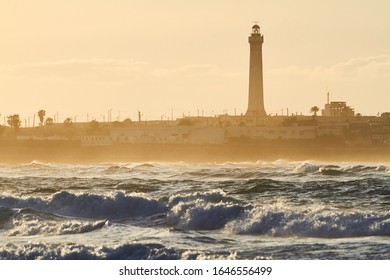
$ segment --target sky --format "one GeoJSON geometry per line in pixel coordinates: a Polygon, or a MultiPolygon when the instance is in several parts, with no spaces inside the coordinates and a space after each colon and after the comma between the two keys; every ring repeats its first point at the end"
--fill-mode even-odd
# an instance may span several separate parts
{"type": "Polygon", "coordinates": [[[267,113],[274,115],[288,112],[309,115],[311,106],[323,108],[329,91],[331,101],[346,101],[358,114],[371,115],[390,111],[390,4],[388,0],[333,0],[323,1],[301,0],[290,1],[264,0],[198,0],[194,1],[162,0],[0,0],[0,125],[6,115],[19,114],[23,124],[41,109],[45,109],[47,117],[58,117],[59,122],[68,117],[78,121],[95,120],[106,121],[111,110],[111,120],[136,119],[139,110],[144,120],[176,118],[185,115],[215,115],[227,113],[231,115],[245,113],[248,101],[249,37],[254,22],[260,25],[263,36],[264,103],[267,113]]]}

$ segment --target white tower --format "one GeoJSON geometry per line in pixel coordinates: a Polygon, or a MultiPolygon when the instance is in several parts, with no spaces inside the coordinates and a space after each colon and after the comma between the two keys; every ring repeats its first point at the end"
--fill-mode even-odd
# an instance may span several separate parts
{"type": "Polygon", "coordinates": [[[256,23],[252,28],[252,32],[249,38],[250,50],[250,58],[249,81],[249,91],[248,108],[245,116],[256,117],[266,117],[267,115],[264,108],[263,91],[263,80],[262,57],[262,45],[264,41],[263,35],[260,32],[260,28],[256,23]]]}

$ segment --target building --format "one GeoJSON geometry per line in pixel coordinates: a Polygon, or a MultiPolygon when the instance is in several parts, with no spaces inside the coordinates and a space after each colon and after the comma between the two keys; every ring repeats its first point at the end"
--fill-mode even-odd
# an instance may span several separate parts
{"type": "Polygon", "coordinates": [[[322,110],[322,116],[333,117],[352,117],[355,115],[354,111],[351,107],[346,105],[346,102],[342,102],[338,101],[336,102],[332,102],[325,104],[325,109],[322,110]]]}
{"type": "Polygon", "coordinates": [[[110,130],[109,135],[87,135],[81,137],[81,144],[84,146],[99,146],[121,144],[144,144],[148,143],[163,144],[221,144],[225,142],[225,133],[224,129],[220,127],[204,126],[179,126],[157,127],[149,126],[151,127],[114,128],[110,130]]]}
{"type": "Polygon", "coordinates": [[[252,27],[252,32],[249,38],[250,50],[250,56],[249,79],[249,85],[248,108],[245,116],[252,117],[267,117],[264,106],[263,91],[263,78],[262,55],[262,45],[264,41],[264,37],[260,32],[260,28],[257,24],[252,27]]]}
{"type": "Polygon", "coordinates": [[[226,128],[226,137],[229,139],[245,138],[250,139],[256,139],[260,140],[263,139],[274,140],[278,139],[282,140],[303,139],[312,139],[316,138],[317,128],[316,126],[245,126],[233,126],[226,128]]]}

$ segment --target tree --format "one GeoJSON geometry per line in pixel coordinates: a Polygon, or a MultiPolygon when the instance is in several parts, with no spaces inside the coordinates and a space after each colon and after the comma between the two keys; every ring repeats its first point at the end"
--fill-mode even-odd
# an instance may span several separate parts
{"type": "Polygon", "coordinates": [[[127,127],[127,126],[131,126],[132,124],[132,120],[129,118],[127,118],[122,121],[123,125],[127,127]]]}
{"type": "Polygon", "coordinates": [[[178,125],[181,126],[190,126],[195,125],[195,122],[192,120],[188,118],[183,118],[179,120],[178,125]]]}
{"type": "Polygon", "coordinates": [[[312,112],[314,116],[317,116],[317,112],[321,109],[317,106],[313,106],[312,108],[311,106],[310,112],[312,112]]]}
{"type": "Polygon", "coordinates": [[[50,117],[46,119],[45,124],[45,125],[49,127],[53,126],[54,122],[53,118],[50,118],[50,117]]]}
{"type": "Polygon", "coordinates": [[[100,125],[98,121],[94,119],[94,121],[93,119],[90,123],[90,129],[93,131],[98,131],[100,129],[100,125]]]}
{"type": "Polygon", "coordinates": [[[114,127],[118,128],[123,127],[130,127],[132,124],[132,120],[129,118],[124,119],[126,120],[120,121],[115,121],[111,122],[111,126],[114,127]]]}
{"type": "Polygon", "coordinates": [[[118,128],[123,126],[123,123],[119,121],[115,121],[111,122],[111,125],[114,127],[118,128]]]}
{"type": "Polygon", "coordinates": [[[16,114],[12,115],[9,115],[7,118],[7,122],[9,125],[9,126],[14,128],[17,129],[21,126],[21,121],[19,115],[20,114],[16,114]]]}
{"type": "Polygon", "coordinates": [[[64,121],[64,125],[66,128],[70,128],[74,125],[73,124],[72,118],[69,117],[65,119],[64,121]]]}
{"type": "Polygon", "coordinates": [[[43,126],[44,119],[46,112],[45,110],[39,110],[38,112],[38,116],[40,120],[40,126],[43,126]]]}

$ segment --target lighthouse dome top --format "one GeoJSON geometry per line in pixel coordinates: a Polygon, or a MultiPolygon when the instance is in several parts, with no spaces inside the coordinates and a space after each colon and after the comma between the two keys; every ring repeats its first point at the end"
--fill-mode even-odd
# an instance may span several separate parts
{"type": "Polygon", "coordinates": [[[252,26],[252,34],[259,34],[260,32],[260,26],[256,24],[252,26]]]}

